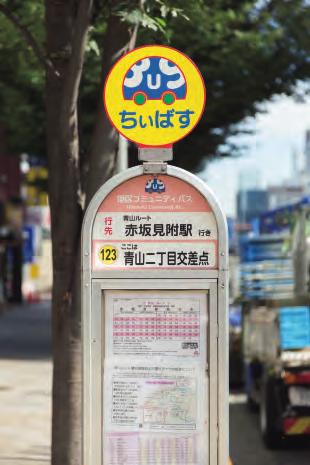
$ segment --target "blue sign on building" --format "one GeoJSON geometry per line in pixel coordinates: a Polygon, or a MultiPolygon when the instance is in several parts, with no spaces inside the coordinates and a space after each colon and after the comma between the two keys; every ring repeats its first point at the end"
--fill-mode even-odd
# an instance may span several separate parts
{"type": "Polygon", "coordinates": [[[283,350],[292,349],[301,349],[310,346],[310,307],[306,306],[300,306],[298,307],[281,307],[279,313],[280,327],[281,347],[283,350]]]}

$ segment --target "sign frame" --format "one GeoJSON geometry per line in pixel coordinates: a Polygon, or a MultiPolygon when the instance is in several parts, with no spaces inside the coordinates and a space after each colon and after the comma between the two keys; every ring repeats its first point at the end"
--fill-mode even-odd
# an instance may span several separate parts
{"type": "Polygon", "coordinates": [[[82,311],[83,385],[83,422],[82,435],[83,465],[103,465],[103,431],[102,427],[103,415],[103,363],[104,357],[103,300],[103,292],[110,290],[209,290],[210,322],[210,356],[208,360],[209,382],[209,442],[209,461],[204,465],[227,465],[228,461],[228,328],[228,240],[226,220],[217,199],[203,181],[185,170],[168,165],[166,174],[180,179],[190,184],[206,198],[215,216],[218,229],[218,269],[178,270],[143,269],[131,270],[104,269],[99,271],[92,271],[92,230],[95,217],[100,204],[113,189],[129,179],[145,174],[143,164],[119,173],[101,186],[91,201],[85,214],[82,231],[82,311]]]}

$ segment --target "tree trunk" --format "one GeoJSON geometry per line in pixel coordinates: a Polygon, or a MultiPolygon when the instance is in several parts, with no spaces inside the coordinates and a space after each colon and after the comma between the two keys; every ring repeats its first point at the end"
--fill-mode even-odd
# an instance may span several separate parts
{"type": "Polygon", "coordinates": [[[46,84],[47,134],[47,145],[49,169],[49,195],[51,210],[53,257],[53,283],[52,320],[54,369],[53,374],[52,456],[52,465],[79,465],[81,461],[81,397],[80,393],[81,385],[80,308],[80,265],[80,236],[82,212],[79,200],[79,171],[78,166],[79,150],[77,122],[76,100],[71,106],[68,100],[68,84],[77,86],[79,78],[78,74],[71,70],[74,26],[74,1],[46,1],[47,52],[59,75],[48,70],[46,84]]]}
{"type": "MultiPolygon", "coordinates": [[[[77,99],[85,51],[86,36],[89,23],[92,0],[46,0],[47,57],[53,65],[47,72],[46,83],[47,140],[49,174],[49,193],[52,227],[53,265],[52,322],[54,367],[53,371],[52,444],[52,465],[81,465],[81,459],[81,327],[80,268],[80,241],[82,218],[80,175],[77,99]]],[[[87,184],[87,199],[89,200],[98,187],[113,174],[115,162],[117,139],[104,113],[100,96],[100,102],[90,155],[87,184]]],[[[128,47],[128,30],[117,16],[110,16],[104,42],[104,55],[102,77],[104,79],[118,51],[128,47]]],[[[114,1],[112,7],[119,2],[114,1]]]]}
{"type": "Polygon", "coordinates": [[[115,61],[130,48],[134,45],[130,37],[135,36],[134,31],[131,35],[125,22],[121,22],[117,16],[111,15],[108,24],[102,48],[103,49],[100,92],[98,95],[99,106],[89,154],[89,170],[87,174],[87,179],[85,183],[86,193],[86,205],[87,205],[99,187],[115,173],[116,162],[118,143],[118,135],[105,114],[102,96],[103,87],[107,76],[115,61]]]}

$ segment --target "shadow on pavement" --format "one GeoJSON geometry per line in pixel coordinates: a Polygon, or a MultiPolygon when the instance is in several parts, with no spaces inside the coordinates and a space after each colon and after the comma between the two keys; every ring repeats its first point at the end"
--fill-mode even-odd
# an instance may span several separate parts
{"type": "Polygon", "coordinates": [[[7,310],[0,314],[0,359],[51,359],[51,304],[49,300],[35,304],[24,304],[17,306],[10,306],[7,310]]]}

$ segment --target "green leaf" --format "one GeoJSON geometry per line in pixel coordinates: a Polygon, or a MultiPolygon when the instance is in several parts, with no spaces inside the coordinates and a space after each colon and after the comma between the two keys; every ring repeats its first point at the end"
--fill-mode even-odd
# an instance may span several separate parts
{"type": "Polygon", "coordinates": [[[100,56],[100,50],[98,44],[95,39],[90,39],[87,44],[86,49],[87,52],[93,52],[98,56],[100,56]]]}

